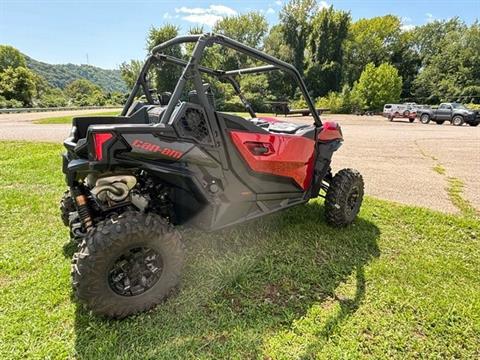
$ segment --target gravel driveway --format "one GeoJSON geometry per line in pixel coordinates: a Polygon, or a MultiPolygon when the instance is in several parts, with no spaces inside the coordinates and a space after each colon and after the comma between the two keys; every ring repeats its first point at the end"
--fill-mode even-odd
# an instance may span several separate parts
{"type": "MultiPolygon", "coordinates": [[[[361,171],[365,180],[367,194],[401,203],[422,206],[445,212],[458,212],[449,199],[446,189],[448,185],[448,177],[460,178],[465,183],[464,196],[475,207],[480,210],[480,127],[474,128],[468,126],[456,127],[446,124],[441,126],[434,124],[424,125],[417,122],[411,124],[406,121],[389,122],[380,116],[362,117],[351,115],[324,115],[324,119],[337,121],[342,125],[345,141],[343,145],[335,155],[332,165],[335,171],[343,167],[355,167],[361,171]],[[446,174],[439,174],[432,169],[438,165],[445,168],[446,174]]],[[[50,113],[0,114],[0,140],[27,140],[61,142],[69,132],[70,125],[45,125],[33,124],[32,120],[49,117],[72,114],[72,112],[54,112],[50,113]]],[[[310,122],[310,118],[300,117],[288,117],[287,121],[298,122],[310,122]]],[[[85,114],[99,112],[98,110],[86,110],[75,114],[85,114]]]]}

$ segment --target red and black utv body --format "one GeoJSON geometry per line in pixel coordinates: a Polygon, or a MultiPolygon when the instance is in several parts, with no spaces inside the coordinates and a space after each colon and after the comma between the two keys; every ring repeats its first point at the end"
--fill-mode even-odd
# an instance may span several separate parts
{"type": "Polygon", "coordinates": [[[183,250],[180,237],[174,225],[194,226],[209,231],[223,228],[307,202],[325,192],[327,221],[333,225],[344,226],[352,222],[359,210],[363,196],[363,180],[358,172],[346,168],[333,177],[330,167],[332,155],[340,146],[343,140],[340,126],[331,122],[322,123],[298,71],[289,64],[221,35],[206,34],[177,37],[155,47],[146,62],[120,116],[74,118],[71,135],[64,143],[67,150],[63,157],[63,171],[69,188],[61,202],[62,218],[70,228],[72,237],[81,244],[73,260],[73,282],[76,295],[96,313],[111,317],[123,317],[152,307],[163,299],[178,282],[183,260],[183,250]],[[242,95],[237,78],[243,74],[253,74],[279,70],[291,74],[307,103],[313,117],[312,126],[284,122],[274,118],[257,117],[252,107],[242,95]],[[206,48],[216,44],[235,50],[267,65],[233,70],[215,70],[198,65],[206,48]],[[217,111],[212,90],[203,80],[202,75],[213,76],[232,85],[250,115],[250,119],[217,111]],[[173,93],[153,94],[148,85],[148,70],[166,63],[184,67],[173,93]],[[164,54],[164,49],[184,43],[196,43],[193,52],[187,61],[164,54]],[[141,90],[144,94],[145,102],[134,101],[141,90]],[[187,83],[193,88],[185,98],[187,83]]]}

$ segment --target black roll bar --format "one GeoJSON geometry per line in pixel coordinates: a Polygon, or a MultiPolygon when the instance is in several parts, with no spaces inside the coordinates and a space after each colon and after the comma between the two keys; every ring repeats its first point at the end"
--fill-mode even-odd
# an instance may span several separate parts
{"type": "MultiPolygon", "coordinates": [[[[125,116],[132,103],[141,85],[148,100],[153,102],[146,83],[146,75],[154,59],[168,62],[184,66],[185,68],[176,86],[166,110],[163,114],[161,122],[168,121],[184,88],[187,79],[193,78],[200,100],[204,100],[203,91],[200,87],[201,83],[200,71],[220,78],[224,77],[232,83],[230,79],[237,75],[257,73],[279,70],[285,71],[293,76],[299,87],[317,126],[321,126],[322,122],[318,114],[301,76],[297,69],[292,65],[260,51],[245,45],[237,41],[222,35],[208,33],[200,35],[188,35],[176,37],[156,46],[152,50],[151,55],[147,58],[133,89],[128,99],[122,112],[122,116],[125,116]],[[205,48],[214,44],[218,44],[237,51],[251,57],[269,64],[264,66],[226,71],[212,69],[199,65],[201,59],[205,48]],[[196,45],[189,60],[187,61],[161,53],[165,49],[171,46],[195,42],[196,45]]],[[[248,110],[251,114],[251,109],[247,107],[248,110]]]]}

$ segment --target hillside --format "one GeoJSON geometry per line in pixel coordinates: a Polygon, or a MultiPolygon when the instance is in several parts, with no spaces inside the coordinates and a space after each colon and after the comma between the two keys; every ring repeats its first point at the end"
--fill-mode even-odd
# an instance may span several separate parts
{"type": "Polygon", "coordinates": [[[84,78],[100,86],[104,91],[109,92],[118,91],[123,93],[128,91],[127,87],[121,77],[119,70],[108,70],[89,65],[61,64],[49,64],[41,62],[24,55],[29,68],[46,79],[49,84],[63,89],[66,85],[72,81],[80,78],[84,78]]]}

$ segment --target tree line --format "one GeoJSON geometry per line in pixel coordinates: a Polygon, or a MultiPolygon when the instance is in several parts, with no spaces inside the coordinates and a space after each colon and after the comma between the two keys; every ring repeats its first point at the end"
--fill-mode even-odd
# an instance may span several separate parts
{"type": "MultiPolygon", "coordinates": [[[[443,101],[458,101],[478,104],[480,100],[480,27],[478,21],[469,26],[458,18],[434,21],[406,30],[398,16],[389,15],[353,21],[349,12],[337,10],[332,6],[320,9],[315,0],[290,0],[280,12],[278,23],[270,28],[262,13],[254,12],[223,18],[214,25],[212,31],[225,35],[293,64],[303,76],[317,106],[330,108],[333,112],[351,112],[357,110],[379,110],[387,102],[411,101],[428,104],[437,104],[443,101]]],[[[294,106],[304,106],[299,94],[281,74],[272,73],[253,76],[243,76],[240,83],[247,98],[257,109],[264,110],[269,101],[292,100],[294,106]]],[[[204,64],[214,68],[228,69],[249,66],[248,60],[229,51],[213,48],[208,51],[204,64]]],[[[170,23],[156,28],[152,26],[147,37],[147,51],[162,42],[179,35],[180,29],[170,23]]],[[[161,91],[172,91],[180,73],[176,67],[168,65],[153,75],[155,87],[161,91]]],[[[223,110],[238,110],[241,105],[231,89],[223,84],[212,80],[216,92],[217,102],[223,110]]],[[[131,87],[142,64],[138,59],[121,65],[121,72],[127,84],[131,87]]],[[[187,58],[188,48],[175,47],[169,50],[171,55],[187,58]]],[[[203,27],[193,27],[187,33],[194,34],[203,32],[203,27]]]]}
{"type": "MultiPolygon", "coordinates": [[[[480,25],[478,20],[469,26],[458,18],[434,21],[407,30],[398,16],[389,15],[353,21],[349,12],[327,7],[320,8],[315,0],[291,0],[280,10],[278,23],[270,27],[265,17],[259,11],[221,18],[212,28],[213,32],[223,34],[293,64],[302,75],[317,106],[331,109],[332,112],[346,113],[361,110],[380,110],[384,104],[405,101],[429,104],[437,104],[444,101],[457,101],[474,104],[480,104],[480,25]]],[[[28,69],[22,54],[11,46],[0,46],[0,107],[25,106],[101,105],[123,103],[125,94],[105,92],[98,86],[84,79],[74,81],[62,89],[50,85],[38,74],[28,69]]],[[[269,111],[271,101],[289,101],[292,107],[305,107],[299,92],[285,74],[274,72],[258,75],[243,75],[239,80],[244,95],[257,111],[269,111]]],[[[260,65],[256,62],[231,50],[214,46],[207,49],[202,65],[224,70],[260,65]]],[[[227,111],[241,111],[243,106],[230,85],[212,78],[208,80],[214,89],[218,108],[227,111]]],[[[159,92],[172,91],[181,73],[181,68],[167,64],[153,71],[149,76],[152,80],[151,86],[159,92]]],[[[146,48],[149,53],[155,46],[180,34],[180,28],[170,23],[157,27],[152,27],[147,35],[146,48]]],[[[121,74],[128,87],[132,87],[143,64],[142,60],[132,60],[119,66],[121,74]]],[[[192,44],[170,47],[167,54],[186,59],[193,48],[192,44]]],[[[205,33],[203,26],[189,28],[188,34],[205,33]]]]}
{"type": "Polygon", "coordinates": [[[4,45],[0,45],[0,108],[37,107],[87,106],[121,105],[125,100],[125,94],[118,92],[106,92],[99,86],[86,79],[77,79],[70,82],[66,85],[64,89],[50,85],[44,77],[27,67],[26,57],[20,51],[11,46],[4,45]]]}

